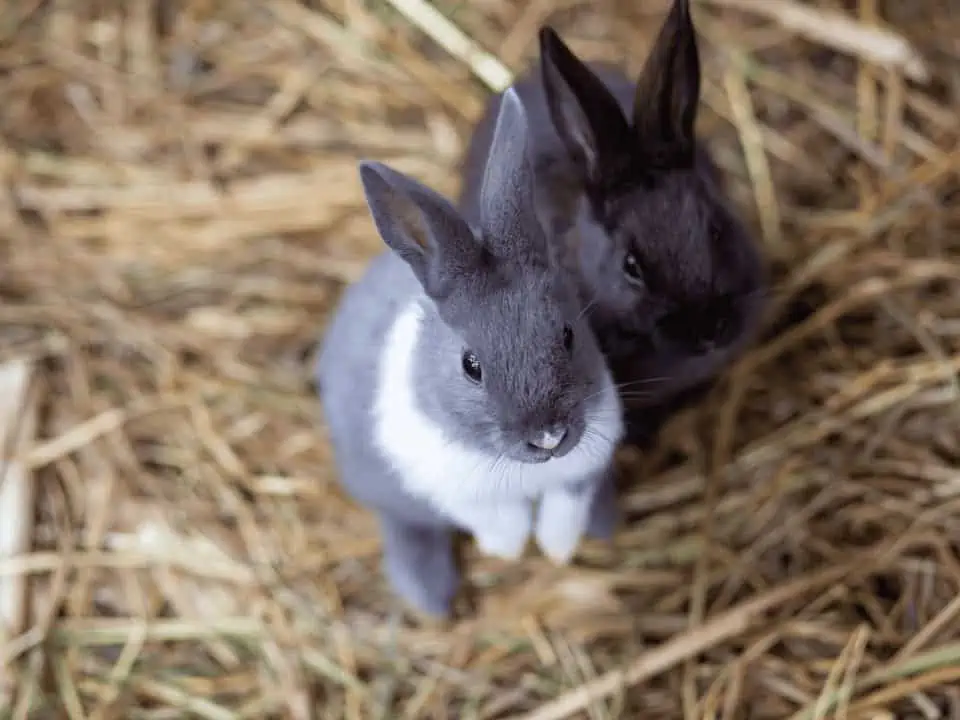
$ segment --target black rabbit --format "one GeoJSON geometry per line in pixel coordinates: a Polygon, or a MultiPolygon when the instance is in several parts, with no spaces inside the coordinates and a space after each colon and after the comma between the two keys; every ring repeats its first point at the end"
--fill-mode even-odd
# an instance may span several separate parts
{"type": "MultiPolygon", "coordinates": [[[[592,326],[622,394],[626,411],[627,441],[646,447],[669,414],[709,389],[718,374],[753,337],[764,302],[767,280],[759,249],[725,197],[719,172],[693,131],[700,97],[700,60],[688,0],[675,0],[635,85],[615,66],[580,61],[549,26],[540,30],[540,61],[513,84],[529,115],[531,157],[535,167],[536,211],[552,242],[558,243],[566,266],[576,274],[592,326]]],[[[476,215],[481,177],[501,99],[502,93],[492,98],[473,135],[465,160],[460,203],[468,217],[476,215]]]]}

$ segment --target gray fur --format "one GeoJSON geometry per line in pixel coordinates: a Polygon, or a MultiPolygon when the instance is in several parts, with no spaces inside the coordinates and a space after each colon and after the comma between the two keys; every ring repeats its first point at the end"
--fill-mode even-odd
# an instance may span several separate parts
{"type": "MultiPolygon", "coordinates": [[[[540,495],[561,494],[569,500],[544,502],[562,514],[580,513],[609,474],[609,464],[565,487],[526,487],[523,471],[506,474],[501,467],[549,467],[589,451],[606,452],[620,437],[596,437],[604,388],[613,393],[609,372],[585,318],[572,277],[559,270],[532,209],[531,170],[527,159],[525,118],[519,99],[508,94],[501,106],[486,179],[481,182],[479,208],[469,223],[446,199],[417,182],[379,163],[361,162],[360,173],[372,217],[389,251],[375,258],[362,278],[345,291],[319,352],[316,374],[323,410],[344,486],[357,501],[380,515],[386,576],[397,594],[416,609],[434,615],[447,616],[460,580],[452,555],[452,531],[458,527],[473,534],[482,550],[508,558],[520,555],[532,528],[554,546],[559,561],[568,558],[564,523],[543,512],[535,519],[533,503],[540,495]],[[414,307],[419,323],[411,379],[416,408],[449,439],[488,458],[488,485],[471,486],[455,472],[439,486],[417,486],[385,452],[374,431],[382,404],[382,363],[391,361],[390,334],[414,307]],[[567,435],[553,453],[530,445],[545,429],[565,426],[567,435]],[[481,361],[482,383],[472,383],[463,370],[464,349],[471,349],[481,361]],[[574,340],[569,350],[564,343],[565,327],[571,328],[574,340]]],[[[613,520],[603,513],[589,523],[589,531],[602,534],[613,520]]]]}
{"type": "MultiPolygon", "coordinates": [[[[583,301],[590,304],[590,322],[624,396],[630,440],[645,445],[661,420],[694,391],[704,390],[753,337],[763,306],[766,279],[758,248],[724,196],[719,175],[705,146],[694,138],[693,130],[700,90],[699,55],[687,0],[675,0],[636,84],[613,65],[579,62],[550,28],[541,29],[541,60],[511,87],[521,97],[529,118],[531,154],[535,169],[537,211],[549,229],[549,238],[567,268],[578,277],[583,301]],[[629,278],[623,269],[628,250],[639,261],[641,279],[629,278]]],[[[461,202],[468,218],[477,213],[477,184],[491,138],[491,128],[503,95],[493,96],[472,137],[465,161],[461,202]]]]}

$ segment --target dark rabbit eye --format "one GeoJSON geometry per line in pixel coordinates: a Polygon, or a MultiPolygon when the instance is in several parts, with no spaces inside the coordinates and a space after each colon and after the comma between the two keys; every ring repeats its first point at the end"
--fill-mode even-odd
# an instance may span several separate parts
{"type": "Polygon", "coordinates": [[[634,281],[642,281],[643,277],[643,272],[639,261],[633,252],[628,252],[624,258],[623,265],[623,271],[628,277],[630,279],[634,281]]]}
{"type": "Polygon", "coordinates": [[[574,336],[572,328],[569,326],[565,326],[563,330],[563,344],[565,349],[568,353],[572,351],[573,345],[574,336]]]}
{"type": "Polygon", "coordinates": [[[482,378],[482,370],[479,360],[473,352],[468,350],[463,353],[462,358],[462,369],[467,378],[476,383],[480,383],[482,378]]]}

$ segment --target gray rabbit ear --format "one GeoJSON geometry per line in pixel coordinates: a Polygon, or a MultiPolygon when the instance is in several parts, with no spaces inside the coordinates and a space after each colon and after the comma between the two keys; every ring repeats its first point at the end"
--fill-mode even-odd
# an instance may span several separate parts
{"type": "Polygon", "coordinates": [[[465,270],[479,259],[481,248],[467,223],[447,199],[424,185],[379,162],[365,161],[359,163],[359,172],[367,203],[378,232],[388,247],[409,265],[428,295],[438,298],[446,294],[455,279],[453,269],[465,270]]]}
{"type": "Polygon", "coordinates": [[[542,231],[535,215],[533,189],[533,171],[528,154],[528,129],[527,116],[522,103],[514,88],[510,87],[503,93],[480,193],[480,216],[485,242],[495,247],[499,254],[515,255],[533,247],[540,248],[542,231]]]}
{"type": "Polygon", "coordinates": [[[626,148],[631,146],[633,137],[627,120],[616,99],[604,84],[583,62],[579,60],[551,27],[543,25],[539,32],[541,76],[551,120],[569,155],[578,166],[587,182],[596,183],[605,175],[615,173],[626,148]]]}
{"type": "Polygon", "coordinates": [[[695,139],[694,129],[700,97],[701,72],[696,33],[692,20],[688,0],[674,0],[646,61],[637,84],[634,100],[633,123],[639,142],[653,151],[670,156],[673,162],[687,164],[693,162],[695,139]]]}

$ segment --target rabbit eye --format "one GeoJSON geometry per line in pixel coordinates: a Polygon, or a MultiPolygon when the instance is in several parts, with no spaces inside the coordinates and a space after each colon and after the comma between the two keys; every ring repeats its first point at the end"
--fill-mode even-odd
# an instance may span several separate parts
{"type": "Polygon", "coordinates": [[[563,330],[563,344],[565,349],[568,353],[572,351],[573,345],[574,336],[572,328],[569,326],[565,326],[563,330]]]}
{"type": "Polygon", "coordinates": [[[467,378],[476,383],[480,383],[482,378],[482,370],[479,360],[473,352],[468,350],[463,353],[461,361],[463,371],[467,378]]]}
{"type": "Polygon", "coordinates": [[[639,261],[633,252],[629,252],[624,256],[623,266],[623,270],[629,279],[635,282],[643,281],[643,271],[639,261]]]}

